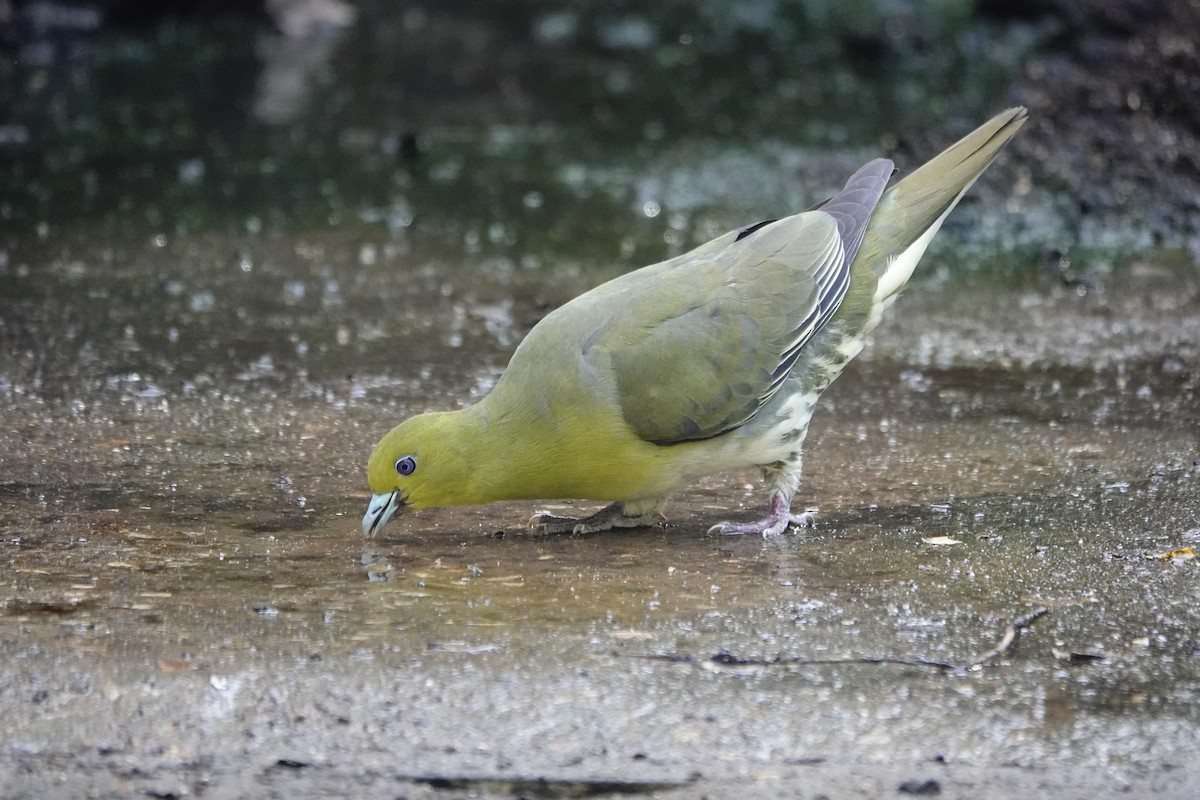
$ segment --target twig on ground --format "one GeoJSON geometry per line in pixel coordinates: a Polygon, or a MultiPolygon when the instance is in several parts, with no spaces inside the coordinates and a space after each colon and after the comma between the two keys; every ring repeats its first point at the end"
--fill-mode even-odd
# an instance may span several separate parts
{"type": "Polygon", "coordinates": [[[968,664],[958,664],[921,657],[865,656],[841,658],[813,658],[777,656],[773,658],[743,658],[723,650],[707,658],[702,658],[687,654],[642,654],[635,657],[653,660],[723,667],[747,667],[791,665],[882,664],[928,667],[949,671],[976,671],[1010,649],[1024,629],[1036,620],[1048,613],[1048,608],[1040,607],[1010,622],[999,642],[993,647],[968,664]]]}
{"type": "Polygon", "coordinates": [[[1048,607],[1039,607],[1012,621],[997,645],[977,658],[967,669],[977,669],[981,667],[987,662],[1005,653],[1016,640],[1023,629],[1042,616],[1048,613],[1048,607]]]}

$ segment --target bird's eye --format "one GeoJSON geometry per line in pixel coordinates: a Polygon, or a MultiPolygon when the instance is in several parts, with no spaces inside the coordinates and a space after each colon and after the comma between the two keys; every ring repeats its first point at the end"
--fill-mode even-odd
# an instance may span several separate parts
{"type": "Polygon", "coordinates": [[[408,455],[397,460],[395,467],[397,473],[402,476],[407,476],[412,474],[415,470],[417,465],[414,456],[408,455]]]}

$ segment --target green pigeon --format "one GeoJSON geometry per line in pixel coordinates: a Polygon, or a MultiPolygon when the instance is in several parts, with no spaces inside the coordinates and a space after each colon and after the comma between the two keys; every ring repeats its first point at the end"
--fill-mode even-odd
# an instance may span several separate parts
{"type": "Polygon", "coordinates": [[[772,536],[811,522],[811,514],[792,514],[791,505],[801,477],[802,447],[817,399],[855,355],[906,282],[948,214],[1026,120],[1024,107],[1002,112],[891,187],[893,162],[877,158],[855,172],[840,193],[809,211],[731,231],[683,255],[623,275],[582,294],[543,318],[516,349],[504,374],[487,396],[469,408],[414,416],[386,433],[371,452],[366,475],[373,495],[362,523],[363,533],[372,537],[400,510],[522,499],[570,498],[613,502],[580,519],[537,513],[528,524],[535,532],[585,532],[660,524],[669,495],[707,475],[755,467],[761,469],[769,499],[766,516],[754,522],[719,522],[710,532],[772,536]]]}

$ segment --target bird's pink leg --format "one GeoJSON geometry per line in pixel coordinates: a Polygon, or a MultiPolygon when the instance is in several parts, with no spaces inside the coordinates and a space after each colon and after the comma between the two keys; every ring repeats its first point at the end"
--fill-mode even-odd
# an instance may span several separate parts
{"type": "Polygon", "coordinates": [[[769,515],[760,520],[749,523],[741,523],[723,522],[711,527],[708,532],[729,535],[760,534],[764,537],[772,537],[782,534],[790,525],[798,527],[812,527],[815,523],[814,511],[806,511],[798,516],[790,512],[790,499],[778,491],[772,495],[769,515]]]}

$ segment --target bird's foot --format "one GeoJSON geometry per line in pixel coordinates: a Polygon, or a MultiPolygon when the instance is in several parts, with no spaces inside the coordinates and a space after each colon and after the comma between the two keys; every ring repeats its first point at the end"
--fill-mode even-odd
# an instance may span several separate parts
{"type": "Polygon", "coordinates": [[[666,520],[662,513],[656,510],[644,515],[632,516],[625,514],[622,504],[618,501],[605,507],[590,516],[581,518],[554,515],[546,512],[536,512],[529,521],[528,528],[530,532],[541,534],[555,534],[570,533],[575,535],[588,534],[618,528],[649,527],[663,524],[666,520]]]}
{"type": "Polygon", "coordinates": [[[772,496],[770,513],[762,519],[749,523],[720,522],[708,530],[708,534],[735,535],[759,534],[765,538],[777,536],[786,531],[789,526],[802,527],[813,527],[816,521],[815,516],[817,508],[811,508],[800,514],[791,514],[789,501],[778,493],[772,496]]]}

